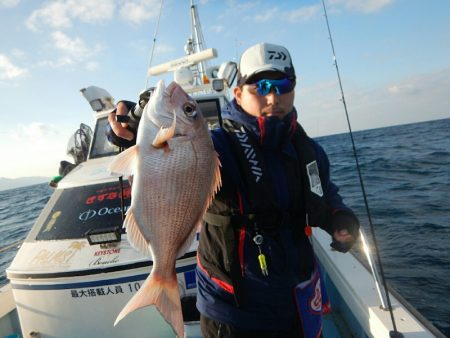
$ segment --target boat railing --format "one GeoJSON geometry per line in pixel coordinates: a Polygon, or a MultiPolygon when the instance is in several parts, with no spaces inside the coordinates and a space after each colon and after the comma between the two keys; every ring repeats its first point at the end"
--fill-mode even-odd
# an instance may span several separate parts
{"type": "MultiPolygon", "coordinates": [[[[363,246],[363,251],[368,250],[368,255],[364,252],[366,256],[366,261],[362,256],[362,254],[358,254],[359,252],[354,251],[350,251],[351,255],[367,270],[370,271],[373,278],[378,280],[376,283],[377,292],[381,300],[380,308],[385,311],[389,310],[383,305],[383,301],[386,302],[385,297],[385,293],[384,288],[382,284],[380,284],[380,279],[371,253],[369,247],[365,233],[363,232],[361,239],[363,246]]],[[[388,283],[387,285],[387,289],[390,294],[395,297],[400,304],[405,308],[432,334],[437,338],[445,338],[446,336],[440,331],[412,305],[394,288],[388,283]]]]}
{"type": "MultiPolygon", "coordinates": [[[[24,240],[23,241],[22,239],[7,245],[4,247],[0,248],[0,254],[4,254],[3,253],[13,249],[18,249],[23,242],[24,240]]],[[[3,282],[0,282],[0,287],[4,286],[3,285],[3,282]]],[[[2,274],[4,272],[3,270],[2,274]]]]}
{"type": "Polygon", "coordinates": [[[0,253],[1,253],[5,252],[14,248],[19,248],[21,244],[22,244],[24,240],[19,240],[17,241],[12,243],[2,248],[0,248],[0,253]]]}

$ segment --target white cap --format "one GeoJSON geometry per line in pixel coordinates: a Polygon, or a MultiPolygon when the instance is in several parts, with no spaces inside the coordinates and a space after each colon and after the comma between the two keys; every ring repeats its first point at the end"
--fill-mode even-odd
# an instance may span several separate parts
{"type": "Polygon", "coordinates": [[[278,45],[266,43],[259,43],[247,49],[242,55],[240,60],[238,82],[242,83],[248,79],[253,75],[261,72],[270,71],[275,71],[284,73],[291,78],[295,78],[295,72],[289,52],[286,48],[278,45]]]}

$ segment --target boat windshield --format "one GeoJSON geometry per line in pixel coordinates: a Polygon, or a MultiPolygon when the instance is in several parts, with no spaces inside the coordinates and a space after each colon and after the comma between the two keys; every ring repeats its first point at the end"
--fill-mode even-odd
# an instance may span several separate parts
{"type": "Polygon", "coordinates": [[[92,145],[89,156],[90,159],[97,158],[114,155],[119,153],[119,147],[112,144],[107,140],[106,134],[106,130],[108,123],[107,117],[97,119],[95,128],[93,140],[92,145]]]}
{"type": "Polygon", "coordinates": [[[131,189],[128,181],[124,181],[122,194],[120,186],[118,181],[63,189],[50,200],[46,208],[51,208],[50,212],[41,224],[36,224],[39,228],[38,232],[36,236],[36,240],[52,240],[75,239],[85,238],[86,233],[90,230],[98,230],[116,227],[122,227],[122,218],[121,197],[123,193],[124,212],[127,210],[131,200],[131,189]]]}
{"type": "Polygon", "coordinates": [[[198,104],[203,115],[208,123],[209,127],[212,128],[217,122],[221,122],[221,113],[220,115],[221,107],[221,103],[219,99],[219,98],[199,98],[196,100],[198,104]]]}

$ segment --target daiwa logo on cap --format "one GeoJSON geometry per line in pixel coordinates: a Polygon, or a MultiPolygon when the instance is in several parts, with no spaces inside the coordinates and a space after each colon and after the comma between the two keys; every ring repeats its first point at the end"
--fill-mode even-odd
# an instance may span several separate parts
{"type": "Polygon", "coordinates": [[[287,56],[284,52],[274,51],[269,50],[268,52],[269,56],[268,59],[271,60],[273,59],[278,60],[282,60],[282,61],[286,60],[287,56]]]}
{"type": "Polygon", "coordinates": [[[284,73],[291,78],[295,78],[295,72],[289,52],[285,47],[273,44],[265,43],[260,43],[249,48],[242,54],[239,67],[239,82],[242,79],[246,80],[255,74],[267,71],[271,71],[284,73]]]}

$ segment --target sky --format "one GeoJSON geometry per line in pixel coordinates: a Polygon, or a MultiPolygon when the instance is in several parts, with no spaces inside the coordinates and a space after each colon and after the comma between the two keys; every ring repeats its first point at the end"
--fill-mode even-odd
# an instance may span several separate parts
{"type": "MultiPolygon", "coordinates": [[[[136,100],[138,93],[147,87],[147,72],[153,47],[152,66],[184,56],[184,45],[191,33],[190,0],[164,0],[160,16],[161,0],[52,0],[46,1],[0,0],[0,150],[3,160],[0,166],[0,177],[13,178],[28,176],[53,176],[58,174],[59,161],[72,159],[66,155],[67,141],[82,122],[94,128],[94,114],[79,90],[92,85],[106,89],[117,101],[121,99],[136,100]]],[[[326,0],[327,11],[351,126],[353,131],[450,117],[450,0],[326,0]]],[[[212,66],[228,61],[238,61],[240,53],[253,44],[265,41],[286,46],[291,53],[298,78],[295,102],[300,122],[312,137],[348,132],[347,124],[321,1],[303,0],[205,0],[193,2],[197,5],[206,46],[218,49],[218,58],[208,62],[212,66]]],[[[149,85],[155,84],[158,78],[149,78],[149,85]]]]}

